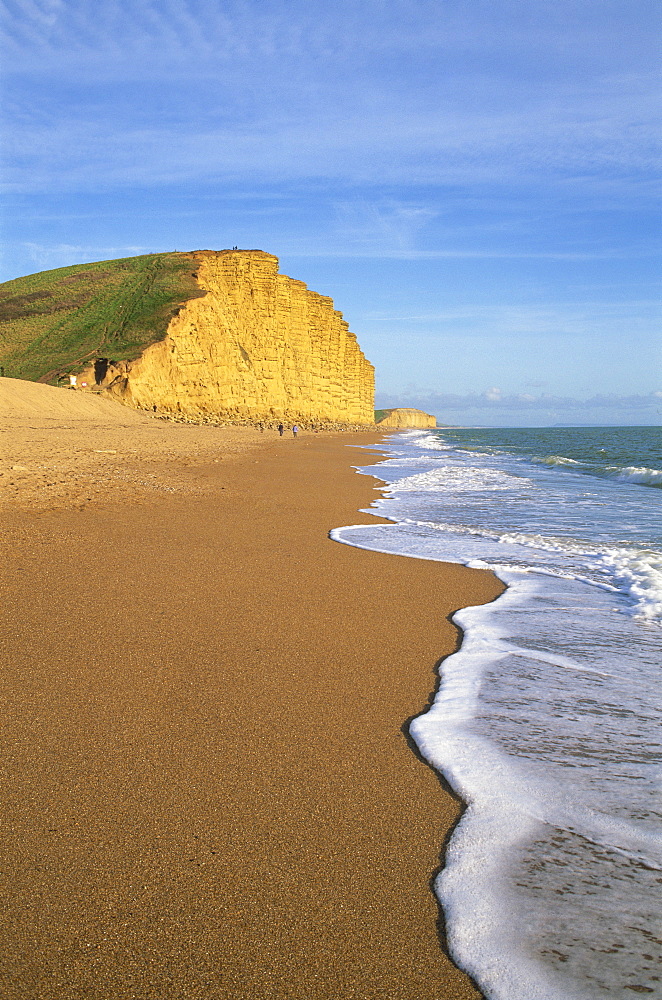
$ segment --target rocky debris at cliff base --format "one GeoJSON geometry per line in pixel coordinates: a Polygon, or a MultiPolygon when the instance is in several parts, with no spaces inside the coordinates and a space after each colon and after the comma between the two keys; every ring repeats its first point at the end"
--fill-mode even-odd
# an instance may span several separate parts
{"type": "Polygon", "coordinates": [[[374,424],[349,423],[326,421],[317,422],[306,420],[287,418],[270,420],[242,419],[220,419],[210,415],[197,416],[178,413],[157,413],[153,415],[158,419],[169,422],[201,426],[230,427],[249,427],[259,429],[261,425],[266,430],[277,430],[280,423],[284,423],[287,428],[296,424],[300,430],[316,433],[321,432],[363,432],[376,429],[374,424]]]}

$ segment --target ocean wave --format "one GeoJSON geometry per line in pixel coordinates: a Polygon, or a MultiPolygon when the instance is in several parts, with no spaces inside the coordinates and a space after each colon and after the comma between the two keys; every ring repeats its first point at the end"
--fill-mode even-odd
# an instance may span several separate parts
{"type": "Polygon", "coordinates": [[[452,450],[452,445],[446,443],[439,437],[435,434],[426,431],[414,430],[403,432],[402,436],[407,438],[409,443],[427,450],[446,451],[452,450]]]}
{"type": "Polygon", "coordinates": [[[443,466],[429,471],[404,478],[391,483],[384,489],[390,492],[457,492],[510,491],[532,485],[529,479],[497,470],[473,467],[443,466]]]}
{"type": "Polygon", "coordinates": [[[582,463],[564,456],[551,455],[543,458],[533,458],[532,460],[537,463],[552,466],[581,466],[582,463]]]}
{"type": "Polygon", "coordinates": [[[660,488],[662,485],[662,470],[643,467],[620,467],[608,466],[605,470],[609,478],[625,481],[647,486],[660,488]]]}
{"type": "Polygon", "coordinates": [[[658,488],[662,488],[662,470],[652,468],[635,466],[607,466],[586,461],[580,461],[561,455],[549,455],[544,457],[533,457],[529,460],[536,464],[565,469],[617,481],[658,488]]]}

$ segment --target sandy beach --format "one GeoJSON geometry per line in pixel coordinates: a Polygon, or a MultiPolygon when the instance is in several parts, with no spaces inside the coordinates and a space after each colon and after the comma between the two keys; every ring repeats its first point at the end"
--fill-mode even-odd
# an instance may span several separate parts
{"type": "Polygon", "coordinates": [[[4,724],[2,872],[2,997],[56,1000],[348,998],[395,1000],[463,1000],[480,994],[443,952],[443,929],[429,883],[461,806],[407,743],[406,720],[424,708],[435,685],[435,667],[459,642],[448,616],[462,606],[491,600],[502,590],[498,580],[482,571],[352,549],[328,540],[330,528],[364,522],[377,483],[351,469],[372,459],[356,446],[380,440],[379,433],[278,435],[271,431],[169,424],[80,393],[37,386],[57,394],[44,405],[12,380],[2,379],[3,403],[3,667],[0,694],[4,724]]]}

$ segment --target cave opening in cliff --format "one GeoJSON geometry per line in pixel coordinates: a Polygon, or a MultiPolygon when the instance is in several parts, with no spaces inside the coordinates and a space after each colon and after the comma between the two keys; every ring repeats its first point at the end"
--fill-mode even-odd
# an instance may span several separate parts
{"type": "Polygon", "coordinates": [[[106,358],[97,358],[94,363],[94,375],[96,384],[99,385],[102,383],[106,376],[110,362],[110,360],[106,358]]]}

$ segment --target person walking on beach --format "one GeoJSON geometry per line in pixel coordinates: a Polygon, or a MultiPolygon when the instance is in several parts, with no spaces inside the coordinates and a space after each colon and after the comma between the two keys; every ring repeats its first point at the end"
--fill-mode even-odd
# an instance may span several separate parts
{"type": "Polygon", "coordinates": [[[284,433],[284,425],[281,423],[279,423],[278,428],[279,435],[282,437],[284,433]]]}
{"type": "Polygon", "coordinates": [[[292,432],[295,439],[296,438],[299,430],[298,425],[294,424],[292,428],[292,432]]]}

